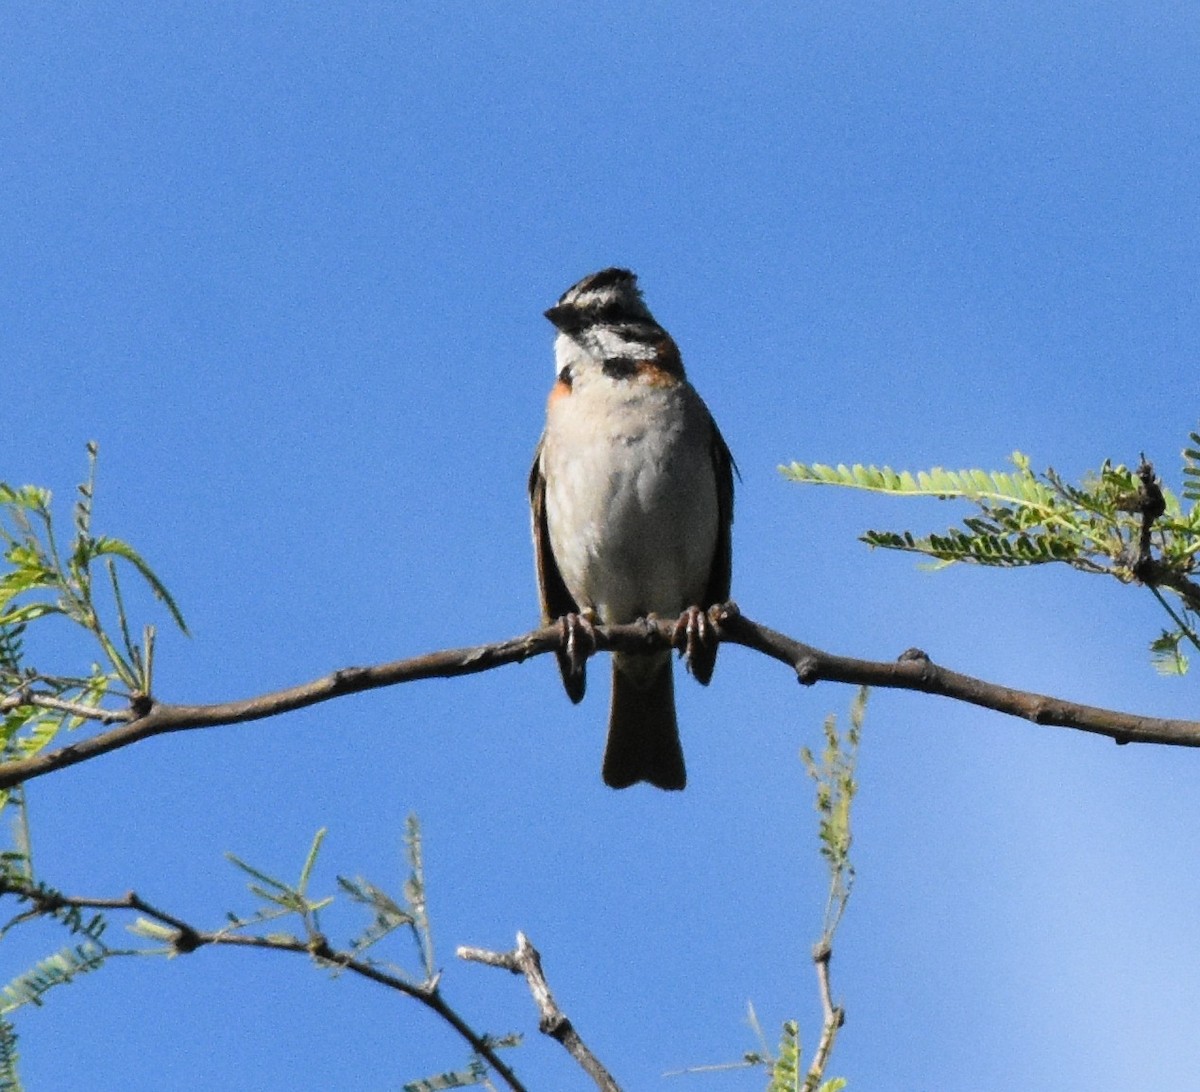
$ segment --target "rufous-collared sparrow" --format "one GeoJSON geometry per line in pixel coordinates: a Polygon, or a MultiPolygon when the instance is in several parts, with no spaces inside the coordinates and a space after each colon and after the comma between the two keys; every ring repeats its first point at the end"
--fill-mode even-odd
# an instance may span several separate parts
{"type": "MultiPolygon", "coordinates": [[[[628,623],[643,617],[680,618],[677,636],[686,631],[690,670],[704,684],[710,680],[718,646],[704,611],[730,596],[734,462],[705,403],[687,381],[677,345],[645,305],[633,272],[611,267],[584,278],[568,290],[545,315],[556,326],[556,379],[548,401],[546,426],[538,446],[529,482],[538,580],[544,622],[560,619],[569,638],[557,656],[566,691],[574,703],[584,697],[586,656],[576,654],[576,637],[593,623],[628,623]]],[[[610,720],[603,765],[603,781],[617,789],[645,780],[663,789],[682,789],[687,779],[676,719],[670,652],[613,654],[610,720]]]]}

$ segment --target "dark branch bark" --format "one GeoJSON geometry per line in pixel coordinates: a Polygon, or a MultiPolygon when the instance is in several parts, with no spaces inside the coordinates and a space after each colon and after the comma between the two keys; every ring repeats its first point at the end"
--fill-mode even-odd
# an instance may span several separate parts
{"type": "Polygon", "coordinates": [[[540,1014],[539,1027],[541,1031],[561,1044],[588,1074],[601,1092],[622,1092],[610,1073],[586,1045],[570,1020],[555,1001],[542,969],[540,955],[523,933],[517,932],[517,946],[512,952],[502,953],[464,946],[457,949],[457,955],[462,959],[502,968],[524,976],[540,1014]]]}
{"type": "Polygon", "coordinates": [[[1126,510],[1140,514],[1141,520],[1136,554],[1131,568],[1134,575],[1141,583],[1152,588],[1166,587],[1178,594],[1189,609],[1200,612],[1200,587],[1174,566],[1154,558],[1151,547],[1154,524],[1166,511],[1166,501],[1153,467],[1143,455],[1136,471],[1138,482],[1138,494],[1126,510]]]}
{"type": "MultiPolygon", "coordinates": [[[[829,681],[938,694],[1050,726],[1067,727],[1107,736],[1121,743],[1139,742],[1200,747],[1200,721],[1158,718],[1104,709],[991,683],[938,666],[919,650],[908,650],[895,662],[863,660],[831,654],[755,623],[729,604],[711,611],[720,640],[755,650],[791,667],[803,685],[829,681]]],[[[369,667],[350,667],[301,685],[247,699],[208,705],[180,705],[151,701],[146,712],[121,725],[53,751],[0,764],[0,790],[158,735],[262,719],[350,694],[430,678],[450,678],[484,671],[559,649],[562,645],[562,627],[552,625],[509,640],[470,648],[447,650],[369,667]]],[[[673,647],[676,627],[674,619],[594,628],[596,650],[645,651],[673,647]]],[[[112,710],[96,710],[96,719],[112,718],[112,710]]]]}

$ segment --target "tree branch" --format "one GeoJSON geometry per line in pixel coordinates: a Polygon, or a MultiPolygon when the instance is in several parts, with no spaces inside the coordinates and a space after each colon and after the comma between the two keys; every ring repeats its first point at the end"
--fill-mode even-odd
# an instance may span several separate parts
{"type": "Polygon", "coordinates": [[[813,949],[813,960],[816,967],[823,1011],[823,1028],[814,1056],[803,1086],[803,1092],[816,1092],[827,1065],[837,1033],[845,1021],[845,1012],[841,1006],[835,1006],[832,1000],[829,968],[832,952],[828,939],[822,941],[813,949]]]}
{"type": "Polygon", "coordinates": [[[504,953],[463,946],[458,948],[456,954],[462,959],[502,968],[525,977],[540,1014],[539,1027],[541,1031],[560,1043],[589,1075],[602,1092],[622,1092],[610,1073],[585,1044],[570,1020],[556,1003],[542,969],[540,955],[522,932],[517,933],[517,946],[512,952],[504,953]]]}
{"type": "Polygon", "coordinates": [[[0,714],[25,706],[32,706],[58,712],[62,712],[86,720],[92,720],[105,724],[128,722],[137,715],[130,709],[111,710],[59,698],[51,694],[32,689],[32,684],[20,686],[0,700],[0,714]]]}
{"type": "Polygon", "coordinates": [[[54,914],[62,909],[121,910],[134,911],[167,927],[174,934],[167,940],[174,952],[185,955],[205,946],[250,947],[306,955],[323,964],[339,967],[413,998],[433,1011],[454,1029],[495,1071],[513,1092],[526,1092],[525,1086],[499,1057],[487,1038],[474,1031],[443,998],[435,984],[418,984],[384,971],[372,964],[332,948],[324,936],[317,933],[307,940],[275,934],[265,936],[232,932],[228,930],[210,931],[201,930],[158,908],[133,891],[114,898],[90,898],[65,895],[57,891],[17,882],[10,876],[0,880],[0,894],[12,894],[31,904],[31,910],[22,916],[54,914]]]}
{"type": "MultiPolygon", "coordinates": [[[[711,610],[720,640],[750,648],[791,667],[804,686],[826,681],[917,691],[953,698],[1048,726],[1067,727],[1107,736],[1121,743],[1139,742],[1200,747],[1200,721],[1159,718],[1109,710],[991,683],[938,666],[924,652],[911,648],[893,662],[864,660],[832,654],[745,619],[732,603],[711,610]]],[[[563,640],[562,628],[555,624],[506,641],[467,648],[447,650],[369,667],[348,667],[301,685],[247,699],[207,705],[179,705],[149,700],[145,712],[124,724],[50,752],[0,763],[0,790],[161,734],[263,719],[350,694],[430,678],[448,678],[485,671],[559,649],[563,640]]],[[[650,651],[677,646],[674,619],[594,627],[595,646],[598,651],[650,651]]],[[[111,719],[113,711],[96,709],[93,719],[111,719]]]]}

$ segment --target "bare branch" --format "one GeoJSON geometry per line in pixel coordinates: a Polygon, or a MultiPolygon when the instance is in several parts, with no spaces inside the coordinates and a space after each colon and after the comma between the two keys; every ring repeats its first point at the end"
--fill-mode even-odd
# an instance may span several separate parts
{"type": "Polygon", "coordinates": [[[525,977],[540,1014],[539,1029],[562,1045],[588,1074],[602,1092],[621,1092],[614,1078],[581,1039],[570,1020],[556,1003],[542,969],[540,955],[522,932],[517,933],[517,946],[512,952],[504,953],[469,947],[459,947],[456,954],[462,959],[505,969],[525,977]]]}
{"type": "Polygon", "coordinates": [[[122,723],[132,720],[136,715],[131,709],[113,710],[59,698],[51,694],[34,690],[27,686],[23,686],[0,699],[0,713],[4,713],[23,706],[32,706],[65,713],[83,720],[93,720],[103,724],[122,723]]]}
{"type": "Polygon", "coordinates": [[[12,894],[31,904],[31,910],[21,916],[27,918],[35,914],[50,915],[65,908],[134,911],[173,930],[168,942],[174,952],[185,955],[205,946],[248,947],[306,955],[320,963],[341,968],[413,998],[433,1011],[454,1029],[494,1070],[513,1092],[526,1092],[524,1085],[499,1057],[487,1038],[474,1031],[443,998],[435,985],[413,983],[331,947],[325,937],[317,934],[307,940],[274,934],[265,936],[232,932],[227,929],[213,932],[201,930],[158,908],[133,891],[114,898],[90,898],[67,895],[32,885],[24,885],[8,877],[0,881],[0,894],[12,894]]]}
{"type": "Polygon", "coordinates": [[[816,967],[823,1011],[823,1028],[814,1056],[803,1086],[803,1092],[815,1092],[822,1078],[838,1032],[845,1020],[844,1008],[833,1004],[831,992],[829,969],[832,951],[827,940],[823,940],[813,949],[813,960],[816,967]]]}
{"type": "MultiPolygon", "coordinates": [[[[1049,726],[1067,727],[1107,736],[1121,743],[1139,742],[1200,747],[1200,721],[1159,718],[1109,710],[991,683],[938,666],[923,652],[910,649],[893,662],[863,660],[831,654],[744,618],[733,603],[710,611],[719,639],[758,651],[791,667],[803,685],[826,681],[918,691],[952,698],[1049,726]]],[[[482,672],[562,648],[563,628],[555,624],[506,641],[468,648],[447,650],[369,667],[349,667],[301,685],[247,699],[208,705],[179,705],[147,700],[144,712],[127,723],[52,751],[0,764],[0,790],[161,734],[263,719],[350,694],[430,678],[447,678],[482,672]]],[[[674,619],[594,627],[596,650],[642,652],[678,646],[674,619]]]]}

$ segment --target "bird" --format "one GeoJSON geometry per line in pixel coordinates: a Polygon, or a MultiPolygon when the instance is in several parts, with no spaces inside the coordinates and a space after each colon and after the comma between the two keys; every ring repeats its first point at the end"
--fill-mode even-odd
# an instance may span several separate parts
{"type": "MultiPolygon", "coordinates": [[[[729,599],[735,462],[706,404],[687,379],[677,344],[648,309],[633,271],[613,266],[588,275],[568,289],[544,314],[555,327],[555,376],[529,480],[535,559],[543,625],[559,621],[565,635],[557,660],[567,696],[577,704],[585,694],[588,638],[594,625],[677,618],[676,641],[686,636],[688,668],[706,686],[715,665],[717,639],[706,610],[729,599]]],[[[670,650],[648,653],[615,652],[612,657],[610,716],[602,769],[604,783],[621,789],[643,781],[668,791],[686,786],[686,769],[677,724],[670,650]]]]}

